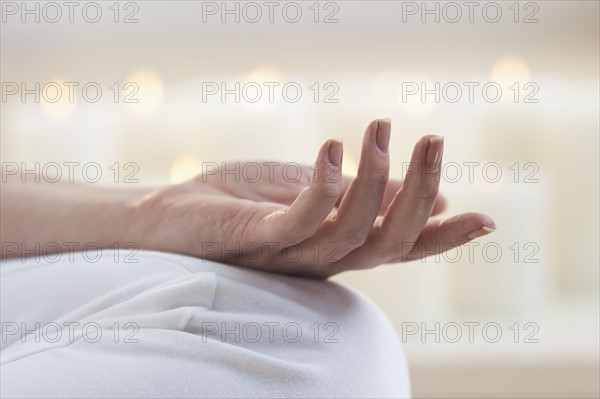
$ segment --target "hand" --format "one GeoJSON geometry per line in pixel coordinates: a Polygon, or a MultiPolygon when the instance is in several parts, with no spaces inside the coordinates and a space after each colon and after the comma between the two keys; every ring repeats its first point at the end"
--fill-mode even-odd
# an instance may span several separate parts
{"type": "Polygon", "coordinates": [[[444,138],[427,135],[417,142],[404,183],[397,181],[388,181],[389,163],[388,148],[391,128],[389,120],[376,120],[369,125],[364,136],[361,158],[356,179],[342,177],[341,169],[343,147],[340,141],[329,140],[321,147],[314,167],[264,162],[231,163],[212,169],[190,181],[150,193],[134,206],[131,240],[138,243],[141,248],[179,253],[274,272],[324,278],[347,270],[372,268],[380,264],[413,260],[445,251],[493,231],[496,226],[490,216],[474,213],[462,214],[443,221],[429,220],[431,216],[443,211],[445,200],[438,194],[444,138]]]}

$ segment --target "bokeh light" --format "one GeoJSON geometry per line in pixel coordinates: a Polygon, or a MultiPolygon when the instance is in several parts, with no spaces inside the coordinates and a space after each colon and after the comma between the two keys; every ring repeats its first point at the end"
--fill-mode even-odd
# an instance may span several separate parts
{"type": "Polygon", "coordinates": [[[140,89],[134,94],[132,85],[126,90],[127,94],[131,94],[131,99],[137,99],[139,102],[124,102],[130,112],[136,116],[141,117],[147,117],[158,111],[164,102],[164,92],[162,79],[155,70],[148,68],[141,68],[133,71],[128,77],[126,83],[133,83],[140,89]]]}
{"type": "Polygon", "coordinates": [[[500,84],[511,84],[515,82],[527,82],[531,80],[531,75],[529,65],[522,57],[515,55],[508,55],[499,59],[494,63],[491,74],[491,80],[500,84]]]}
{"type": "Polygon", "coordinates": [[[49,119],[55,121],[62,121],[68,119],[75,111],[76,107],[77,97],[81,92],[80,88],[74,86],[68,83],[64,84],[70,80],[61,78],[54,78],[40,85],[40,107],[43,114],[49,119]]]}
{"type": "Polygon", "coordinates": [[[273,66],[265,64],[261,64],[252,69],[240,84],[241,95],[245,97],[241,99],[245,111],[256,116],[263,116],[269,114],[273,109],[281,96],[282,85],[285,84],[282,80],[280,72],[273,66]],[[279,84],[273,87],[273,101],[270,101],[269,95],[271,82],[279,84]]]}
{"type": "Polygon", "coordinates": [[[170,172],[170,183],[175,184],[180,183],[190,179],[202,172],[202,161],[197,157],[188,154],[184,154],[177,157],[174,161],[171,167],[170,172]]]}

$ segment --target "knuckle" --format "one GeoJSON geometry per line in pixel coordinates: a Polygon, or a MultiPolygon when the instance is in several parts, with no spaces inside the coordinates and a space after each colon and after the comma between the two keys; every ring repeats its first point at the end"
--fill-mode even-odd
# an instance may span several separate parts
{"type": "Polygon", "coordinates": [[[370,178],[375,184],[380,185],[386,185],[388,181],[388,177],[389,175],[387,171],[376,171],[371,174],[370,178]]]}
{"type": "Polygon", "coordinates": [[[339,192],[338,188],[336,184],[322,184],[324,185],[320,185],[318,190],[320,197],[324,199],[329,201],[333,200],[337,200],[338,196],[339,196],[339,192]]]}
{"type": "Polygon", "coordinates": [[[292,243],[298,243],[315,234],[312,228],[303,225],[297,224],[291,224],[287,226],[287,230],[285,235],[285,239],[287,240],[286,244],[288,245],[292,243]]]}
{"type": "Polygon", "coordinates": [[[381,166],[374,167],[372,171],[369,173],[367,175],[368,180],[378,185],[386,185],[388,181],[389,177],[389,169],[387,165],[379,165],[381,166]]]}
{"type": "Polygon", "coordinates": [[[357,178],[362,180],[366,182],[374,183],[378,185],[386,185],[388,181],[389,177],[389,162],[379,162],[368,166],[363,170],[359,169],[358,173],[357,178]]]}
{"type": "Polygon", "coordinates": [[[432,184],[430,185],[424,185],[424,187],[420,190],[419,194],[419,198],[422,200],[427,201],[435,201],[438,195],[439,190],[439,186],[436,184],[432,184]]]}
{"type": "Polygon", "coordinates": [[[364,245],[367,239],[367,232],[359,231],[352,231],[354,232],[349,232],[343,235],[340,241],[343,247],[348,248],[352,248],[352,249],[360,247],[364,245]]]}
{"type": "Polygon", "coordinates": [[[283,237],[279,237],[287,242],[286,244],[299,242],[313,235],[315,233],[311,229],[311,227],[304,224],[301,224],[288,220],[287,221],[288,215],[286,212],[284,215],[284,221],[285,228],[283,233],[283,237]]]}

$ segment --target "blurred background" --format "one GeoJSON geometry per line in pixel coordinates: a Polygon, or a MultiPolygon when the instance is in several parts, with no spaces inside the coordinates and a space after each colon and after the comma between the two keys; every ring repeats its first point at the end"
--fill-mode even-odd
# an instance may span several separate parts
{"type": "Polygon", "coordinates": [[[359,290],[374,300],[392,320],[406,349],[415,397],[599,397],[599,103],[599,1],[449,2],[356,1],[238,2],[166,1],[80,2],[71,8],[62,2],[2,2],[1,35],[1,162],[38,163],[41,172],[50,163],[79,162],[74,177],[82,181],[82,167],[93,162],[101,166],[100,184],[151,185],[179,182],[201,172],[203,163],[245,159],[312,162],[322,141],[334,137],[344,139],[344,171],[350,175],[356,171],[362,134],[369,121],[381,117],[392,117],[391,177],[402,178],[414,143],[425,133],[446,136],[442,190],[450,201],[446,216],[472,210],[493,215],[499,229],[471,246],[425,261],[344,274],[334,279],[359,290]]]}

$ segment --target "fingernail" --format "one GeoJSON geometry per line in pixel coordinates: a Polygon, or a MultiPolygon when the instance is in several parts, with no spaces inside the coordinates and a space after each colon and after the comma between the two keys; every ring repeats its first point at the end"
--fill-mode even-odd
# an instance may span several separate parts
{"type": "Polygon", "coordinates": [[[330,142],[328,154],[329,156],[329,162],[335,166],[339,167],[341,164],[343,152],[343,145],[341,141],[337,140],[331,140],[330,142]]]}
{"type": "Polygon", "coordinates": [[[474,239],[487,235],[496,230],[496,228],[486,227],[488,226],[483,226],[469,233],[467,237],[470,239],[474,239]]]}
{"type": "Polygon", "coordinates": [[[379,149],[383,152],[387,152],[389,146],[391,130],[391,119],[389,118],[378,119],[378,123],[376,135],[376,142],[379,149]]]}
{"type": "Polygon", "coordinates": [[[442,151],[443,150],[444,138],[441,136],[436,136],[428,140],[429,141],[426,152],[426,163],[427,169],[434,172],[437,168],[441,159],[442,151]]]}

